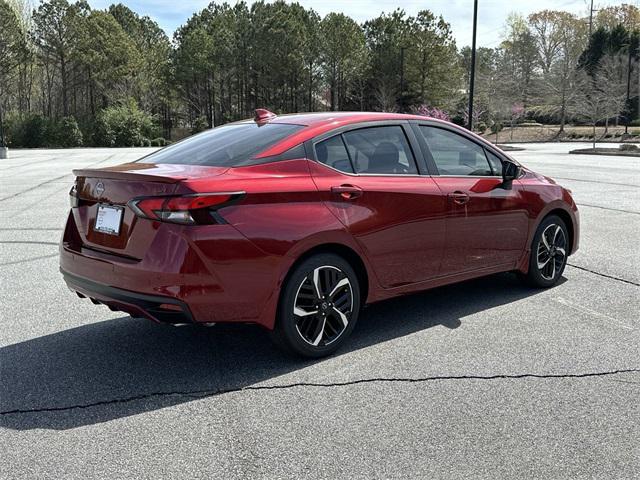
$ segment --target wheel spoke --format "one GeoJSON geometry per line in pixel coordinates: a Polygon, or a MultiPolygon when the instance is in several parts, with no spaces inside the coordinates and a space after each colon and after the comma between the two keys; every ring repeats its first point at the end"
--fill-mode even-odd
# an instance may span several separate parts
{"type": "Polygon", "coordinates": [[[337,314],[342,322],[344,327],[346,328],[348,324],[348,319],[346,315],[335,307],[333,307],[333,311],[337,314]]]}
{"type": "Polygon", "coordinates": [[[557,227],[556,225],[556,230],[554,232],[552,243],[554,245],[556,245],[556,241],[558,234],[558,233],[562,231],[561,227],[558,225],[557,227]]]}
{"type": "Polygon", "coordinates": [[[556,252],[560,253],[563,257],[566,256],[566,253],[564,248],[557,247],[556,252]]]}
{"type": "Polygon", "coordinates": [[[312,281],[315,289],[315,293],[316,293],[318,299],[322,299],[322,296],[320,284],[320,272],[321,268],[316,268],[313,273],[313,277],[312,281]]]}
{"type": "Polygon", "coordinates": [[[317,334],[312,342],[311,342],[313,346],[318,346],[320,342],[322,339],[324,333],[326,321],[326,316],[322,317],[321,321],[317,322],[320,327],[317,331],[317,334]]]}
{"type": "Polygon", "coordinates": [[[349,285],[349,281],[346,277],[342,279],[337,283],[329,294],[329,298],[332,298],[339,290],[339,289],[348,285],[349,285]]]}
{"type": "Polygon", "coordinates": [[[541,237],[543,244],[547,251],[551,250],[550,249],[550,246],[547,239],[546,240],[545,232],[546,234],[546,230],[544,231],[541,237]]]}
{"type": "Polygon", "coordinates": [[[539,259],[538,262],[538,269],[542,269],[548,264],[551,259],[551,257],[548,257],[545,261],[541,263],[539,259]]]}
{"type": "Polygon", "coordinates": [[[305,317],[310,315],[314,315],[318,313],[318,310],[310,311],[306,311],[299,307],[295,306],[294,307],[294,314],[300,317],[305,317]]]}

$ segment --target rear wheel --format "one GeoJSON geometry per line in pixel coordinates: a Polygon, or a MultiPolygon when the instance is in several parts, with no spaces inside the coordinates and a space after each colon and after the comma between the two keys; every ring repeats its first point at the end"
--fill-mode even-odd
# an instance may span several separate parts
{"type": "Polygon", "coordinates": [[[340,347],[354,328],[360,309],[360,290],[356,274],[348,262],[341,257],[333,254],[318,254],[307,259],[295,268],[284,285],[275,328],[272,333],[273,340],[278,346],[291,353],[303,356],[316,358],[329,355],[340,347]]]}
{"type": "Polygon", "coordinates": [[[569,238],[567,228],[563,220],[557,216],[553,215],[544,219],[539,226],[535,234],[533,239],[529,264],[529,270],[527,274],[522,276],[523,280],[530,285],[539,288],[547,288],[555,285],[560,278],[566,266],[567,260],[567,253],[569,246],[568,240],[569,238]]]}

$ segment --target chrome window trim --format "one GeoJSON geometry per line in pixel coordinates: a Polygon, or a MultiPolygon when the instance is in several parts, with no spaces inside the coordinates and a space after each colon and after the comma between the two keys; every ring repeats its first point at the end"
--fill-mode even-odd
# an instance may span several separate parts
{"type": "Polygon", "coordinates": [[[356,177],[360,177],[364,176],[369,177],[408,177],[431,178],[489,178],[502,179],[502,176],[498,176],[492,175],[493,176],[469,175],[442,175],[420,174],[384,174],[350,173],[339,170],[332,167],[319,161],[309,159],[309,160],[341,174],[356,177]]]}
{"type": "Polygon", "coordinates": [[[495,178],[500,179],[504,178],[502,176],[490,175],[485,176],[483,175],[430,175],[431,177],[448,178],[495,178]]]}
{"type": "Polygon", "coordinates": [[[329,169],[339,173],[343,175],[354,177],[417,177],[421,178],[428,177],[431,175],[421,174],[400,174],[390,173],[386,174],[358,173],[350,173],[339,170],[333,167],[314,159],[308,159],[314,162],[329,169]]]}

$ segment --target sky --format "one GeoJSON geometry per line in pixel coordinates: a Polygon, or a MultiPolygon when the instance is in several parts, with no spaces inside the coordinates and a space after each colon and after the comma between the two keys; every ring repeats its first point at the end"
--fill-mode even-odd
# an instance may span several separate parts
{"type": "MultiPolygon", "coordinates": [[[[428,9],[438,15],[442,15],[451,26],[458,47],[471,44],[472,34],[473,0],[379,0],[375,1],[359,0],[298,0],[304,7],[313,9],[323,16],[332,11],[344,13],[359,22],[363,22],[378,15],[382,12],[390,12],[399,7],[403,9],[410,15],[415,15],[420,9],[428,9]]],[[[504,24],[508,14],[514,12],[525,15],[545,9],[563,10],[587,17],[591,0],[479,0],[478,27],[477,40],[478,46],[495,47],[500,43],[504,24]]],[[[104,8],[119,1],[141,15],[147,15],[157,21],[169,36],[194,13],[203,9],[209,4],[211,0],[89,0],[89,4],[94,8],[104,8]]],[[[638,3],[640,0],[595,0],[594,8],[616,5],[623,3],[638,3]]],[[[226,0],[233,5],[235,0],[226,0]]]]}

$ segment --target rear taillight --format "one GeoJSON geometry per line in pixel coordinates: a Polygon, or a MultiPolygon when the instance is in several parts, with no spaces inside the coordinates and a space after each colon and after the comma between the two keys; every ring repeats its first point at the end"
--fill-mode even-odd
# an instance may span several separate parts
{"type": "Polygon", "coordinates": [[[224,193],[212,193],[177,196],[144,197],[131,200],[128,204],[135,214],[141,217],[159,221],[191,225],[196,224],[214,224],[220,222],[220,217],[214,214],[215,210],[238,200],[243,196],[245,192],[226,192],[224,193]]]}

